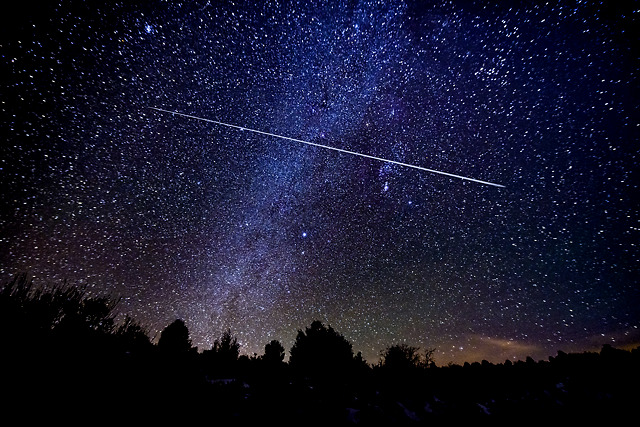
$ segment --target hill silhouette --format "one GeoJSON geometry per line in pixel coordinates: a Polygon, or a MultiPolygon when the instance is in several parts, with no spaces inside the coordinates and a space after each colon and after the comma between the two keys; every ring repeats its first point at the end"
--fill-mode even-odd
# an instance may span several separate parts
{"type": "Polygon", "coordinates": [[[266,344],[264,355],[240,356],[240,344],[229,329],[211,347],[200,352],[192,345],[186,323],[178,318],[162,331],[157,345],[153,343],[144,329],[129,316],[116,322],[117,299],[93,297],[81,289],[66,285],[37,287],[23,274],[0,288],[0,367],[5,395],[2,412],[19,416],[21,421],[82,420],[91,423],[122,417],[154,420],[206,421],[211,424],[240,425],[274,422],[286,425],[430,425],[434,423],[527,420],[616,420],[631,415],[640,395],[638,389],[640,350],[627,351],[604,345],[599,353],[559,353],[547,361],[528,360],[495,364],[486,361],[437,367],[431,358],[433,351],[396,343],[381,350],[381,361],[374,365],[365,362],[360,353],[354,355],[351,343],[333,328],[318,321],[299,331],[286,363],[285,349],[277,339],[266,344]]]}

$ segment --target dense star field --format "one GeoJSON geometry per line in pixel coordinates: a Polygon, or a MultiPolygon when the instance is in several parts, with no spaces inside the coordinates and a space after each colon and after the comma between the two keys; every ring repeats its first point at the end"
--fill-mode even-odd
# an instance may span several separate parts
{"type": "Polygon", "coordinates": [[[152,336],[177,318],[185,319],[194,345],[207,350],[227,327],[238,337],[242,354],[263,353],[265,344],[276,338],[289,350],[297,332],[317,318],[342,333],[369,362],[376,362],[382,349],[396,342],[433,349],[436,363],[534,358],[543,360],[559,351],[593,351],[608,343],[622,349],[640,343],[639,228],[637,206],[638,174],[638,3],[624,2],[497,2],[353,2],[61,1],[23,4],[21,9],[3,13],[1,34],[0,277],[4,283],[17,273],[29,272],[37,284],[67,280],[95,294],[123,296],[120,309],[147,327],[152,336]],[[157,111],[150,106],[499,184],[504,189],[157,111]]]}

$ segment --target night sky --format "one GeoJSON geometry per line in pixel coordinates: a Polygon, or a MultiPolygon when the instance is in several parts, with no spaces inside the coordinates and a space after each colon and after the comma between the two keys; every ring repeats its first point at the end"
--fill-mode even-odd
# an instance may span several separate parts
{"type": "Polygon", "coordinates": [[[377,362],[381,349],[398,342],[435,350],[436,363],[545,359],[559,351],[597,351],[605,343],[621,348],[640,344],[640,316],[638,184],[639,99],[638,3],[616,2],[487,2],[264,2],[95,1],[23,2],[15,12],[1,12],[0,278],[4,284],[16,274],[27,271],[37,284],[68,282],[86,287],[89,294],[122,296],[120,307],[155,334],[177,318],[184,319],[199,350],[208,349],[227,327],[238,337],[242,354],[263,354],[265,344],[276,338],[289,350],[298,331],[318,319],[342,333],[369,362],[377,362]],[[149,109],[155,107],[503,185],[495,187],[149,109]]]}

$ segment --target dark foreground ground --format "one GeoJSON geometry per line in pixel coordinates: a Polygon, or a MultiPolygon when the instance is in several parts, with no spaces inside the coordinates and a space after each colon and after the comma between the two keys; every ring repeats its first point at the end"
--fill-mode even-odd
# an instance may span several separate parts
{"type": "Polygon", "coordinates": [[[454,422],[531,423],[585,422],[589,425],[602,422],[614,423],[636,415],[640,400],[637,360],[630,357],[603,362],[599,354],[560,355],[550,362],[518,363],[511,365],[476,364],[463,366],[434,367],[412,372],[393,372],[371,368],[362,371],[311,378],[292,374],[286,365],[235,372],[235,377],[210,376],[194,370],[183,360],[179,366],[167,359],[104,361],[100,369],[85,359],[49,360],[49,364],[23,360],[5,367],[2,382],[5,394],[2,413],[17,415],[20,425],[38,421],[80,423],[87,425],[108,422],[159,422],[170,420],[181,424],[228,425],[443,425],[454,422]]]}
{"type": "Polygon", "coordinates": [[[37,288],[22,275],[0,289],[0,425],[154,425],[286,425],[394,425],[421,426],[489,423],[526,425],[627,424],[636,420],[640,401],[640,347],[628,352],[605,345],[599,353],[562,353],[543,362],[531,360],[493,364],[487,362],[440,367],[417,357],[412,347],[390,347],[381,363],[373,367],[352,352],[351,344],[336,331],[317,322],[298,334],[288,363],[282,362],[286,350],[275,340],[265,347],[264,356],[239,356],[239,345],[229,332],[214,343],[213,349],[200,352],[191,346],[185,322],[176,321],[164,329],[155,345],[143,329],[129,318],[116,322],[113,300],[90,297],[74,287],[37,288]]]}

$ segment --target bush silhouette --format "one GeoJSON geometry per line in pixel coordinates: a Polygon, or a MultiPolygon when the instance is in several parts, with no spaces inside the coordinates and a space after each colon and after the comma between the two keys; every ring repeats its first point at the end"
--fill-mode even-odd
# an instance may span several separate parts
{"type": "Polygon", "coordinates": [[[116,328],[115,317],[118,300],[106,297],[90,297],[83,289],[70,286],[65,282],[61,285],[46,287],[36,287],[25,273],[16,277],[0,290],[0,337],[6,345],[16,351],[28,351],[33,346],[41,346],[46,342],[48,352],[70,352],[77,353],[79,349],[87,351],[105,343],[104,337],[113,333],[116,328]]]}
{"type": "Polygon", "coordinates": [[[147,332],[144,328],[137,323],[134,319],[127,315],[119,326],[116,327],[114,331],[115,336],[119,338],[120,344],[126,352],[144,352],[149,351],[152,345],[147,332]]]}
{"type": "Polygon", "coordinates": [[[43,403],[64,402],[79,402],[91,398],[96,405],[99,401],[98,396],[105,396],[123,388],[124,383],[134,381],[131,373],[141,372],[134,365],[131,354],[146,345],[148,350],[152,346],[139,325],[129,318],[122,324],[115,323],[117,299],[90,296],[83,288],[72,287],[65,282],[59,285],[37,286],[25,275],[19,275],[0,289],[0,365],[3,370],[3,387],[17,397],[27,392],[31,401],[43,403]]]}

